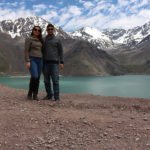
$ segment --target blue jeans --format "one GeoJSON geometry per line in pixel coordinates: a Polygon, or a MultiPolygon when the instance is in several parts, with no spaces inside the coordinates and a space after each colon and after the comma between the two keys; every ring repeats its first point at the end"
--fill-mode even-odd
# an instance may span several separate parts
{"type": "Polygon", "coordinates": [[[47,93],[47,97],[49,98],[53,98],[52,97],[54,94],[54,99],[57,100],[59,100],[59,64],[48,63],[44,63],[43,68],[44,79],[45,87],[47,93]],[[53,85],[53,89],[52,91],[51,80],[53,85]]]}
{"type": "Polygon", "coordinates": [[[30,57],[30,61],[31,65],[29,70],[32,78],[36,78],[37,79],[38,77],[39,79],[42,71],[42,58],[34,57],[30,57]]]}

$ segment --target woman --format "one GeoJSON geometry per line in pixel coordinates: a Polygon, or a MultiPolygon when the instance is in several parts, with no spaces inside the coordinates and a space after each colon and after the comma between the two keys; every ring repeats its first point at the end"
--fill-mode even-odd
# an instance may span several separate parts
{"type": "Polygon", "coordinates": [[[32,30],[31,36],[27,38],[26,37],[25,44],[25,56],[26,66],[29,70],[31,75],[29,86],[29,90],[28,92],[27,99],[29,99],[38,100],[37,93],[38,95],[39,83],[42,67],[42,44],[43,46],[42,37],[42,31],[40,27],[38,26],[34,26],[32,30]]]}

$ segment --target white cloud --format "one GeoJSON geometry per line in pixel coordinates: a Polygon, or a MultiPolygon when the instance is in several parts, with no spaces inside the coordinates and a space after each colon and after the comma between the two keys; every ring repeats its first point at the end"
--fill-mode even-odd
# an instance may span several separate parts
{"type": "Polygon", "coordinates": [[[22,7],[21,8],[16,10],[12,9],[8,8],[10,9],[4,9],[0,8],[0,21],[5,20],[9,20],[10,19],[14,20],[18,18],[25,17],[27,17],[36,15],[33,11],[25,9],[26,8],[22,7]]]}
{"type": "Polygon", "coordinates": [[[94,6],[95,5],[91,2],[85,2],[84,5],[84,7],[89,9],[90,8],[94,6]]]}
{"type": "Polygon", "coordinates": [[[74,17],[69,20],[68,21],[66,24],[64,24],[63,28],[66,30],[76,30],[82,27],[86,27],[87,26],[92,27],[101,28],[102,25],[103,27],[103,23],[106,22],[106,19],[103,15],[99,14],[97,15],[89,18],[85,17],[74,17]]]}
{"type": "Polygon", "coordinates": [[[51,9],[57,9],[57,7],[53,5],[52,5],[47,6],[51,9]]]}
{"type": "Polygon", "coordinates": [[[150,0],[119,0],[115,3],[111,2],[114,0],[72,0],[72,1],[76,2],[71,4],[73,5],[69,5],[69,1],[65,6],[65,2],[59,1],[56,6],[51,3],[48,4],[50,5],[44,4],[44,1],[39,4],[38,4],[36,0],[17,0],[12,3],[8,3],[7,1],[1,0],[0,5],[0,20],[11,19],[15,19],[21,17],[27,17],[35,15],[38,15],[46,20],[51,22],[59,26],[63,27],[66,31],[73,30],[83,27],[88,26],[96,27],[100,29],[108,27],[109,28],[115,28],[119,27],[124,28],[131,28],[135,26],[141,25],[149,21],[150,21],[150,0]],[[28,2],[32,3],[29,7],[27,2],[28,2]]]}
{"type": "Polygon", "coordinates": [[[133,28],[133,27],[142,25],[147,22],[150,21],[150,10],[144,10],[140,11],[138,14],[134,14],[130,16],[128,16],[124,14],[123,14],[117,19],[112,20],[104,26],[107,28],[122,28],[126,29],[133,28]]]}
{"type": "Polygon", "coordinates": [[[51,22],[52,19],[53,21],[58,18],[58,15],[56,11],[47,11],[46,14],[40,16],[42,17],[42,18],[51,22]]]}
{"type": "Polygon", "coordinates": [[[67,7],[66,7],[60,10],[59,14],[58,18],[59,16],[57,24],[60,26],[63,26],[73,18],[77,18],[81,16],[82,12],[81,8],[80,8],[76,6],[72,6],[74,5],[67,7]]]}
{"type": "Polygon", "coordinates": [[[48,7],[44,4],[39,4],[37,5],[33,5],[33,10],[38,13],[46,9],[48,7]]]}
{"type": "Polygon", "coordinates": [[[66,13],[67,13],[74,16],[78,16],[81,15],[82,11],[80,10],[82,9],[76,6],[70,6],[68,7],[63,10],[65,14],[66,13]]]}
{"type": "Polygon", "coordinates": [[[89,1],[81,1],[81,2],[83,5],[85,9],[89,9],[94,6],[94,3],[89,1]]]}
{"type": "Polygon", "coordinates": [[[129,5],[131,2],[130,0],[118,0],[118,4],[122,7],[129,5]]]}
{"type": "Polygon", "coordinates": [[[60,12],[61,12],[59,16],[58,17],[58,22],[55,22],[60,26],[61,26],[66,30],[74,30],[78,29],[82,27],[89,26],[95,27],[100,29],[107,28],[122,28],[126,29],[134,27],[140,25],[142,25],[150,20],[150,10],[142,8],[140,11],[139,8],[144,5],[148,4],[148,0],[141,0],[140,4],[138,0],[119,0],[117,4],[116,5],[111,3],[111,0],[106,1],[104,0],[98,1],[100,0],[93,0],[93,4],[91,1],[88,5],[92,7],[86,12],[88,13],[84,14],[83,12],[84,10],[89,1],[81,0],[79,2],[83,4],[83,8],[77,7],[74,10],[73,7],[68,8],[68,7],[63,8],[60,12]],[[131,4],[136,4],[132,6],[131,4]],[[93,5],[95,6],[93,8],[92,4],[93,5]]]}
{"type": "Polygon", "coordinates": [[[12,3],[8,2],[6,3],[2,2],[1,1],[0,6],[9,7],[14,7],[18,6],[19,3],[18,2],[14,2],[12,3]]]}

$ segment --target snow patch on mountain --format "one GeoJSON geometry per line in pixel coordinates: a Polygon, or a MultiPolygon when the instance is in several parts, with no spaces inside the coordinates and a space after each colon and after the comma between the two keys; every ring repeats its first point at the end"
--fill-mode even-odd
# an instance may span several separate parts
{"type": "Polygon", "coordinates": [[[72,38],[76,39],[80,39],[85,40],[95,45],[100,49],[101,48],[103,49],[113,47],[113,43],[111,39],[109,38],[110,37],[104,34],[100,31],[98,29],[89,27],[84,27],[86,28],[81,28],[80,30],[76,31],[71,34],[72,36],[72,38]]]}
{"type": "Polygon", "coordinates": [[[109,37],[98,30],[99,29],[87,27],[85,28],[83,28],[81,32],[79,31],[74,32],[72,35],[75,36],[80,36],[80,38],[83,34],[81,33],[86,33],[90,36],[91,36],[92,39],[101,39],[108,40],[109,42],[110,38],[109,37]]]}
{"type": "Polygon", "coordinates": [[[150,22],[147,23],[142,26],[135,27],[131,29],[128,30],[120,29],[105,30],[103,33],[107,35],[112,39],[114,43],[119,44],[123,44],[131,46],[135,46],[134,45],[139,43],[140,42],[146,37],[150,34],[150,22]]]}

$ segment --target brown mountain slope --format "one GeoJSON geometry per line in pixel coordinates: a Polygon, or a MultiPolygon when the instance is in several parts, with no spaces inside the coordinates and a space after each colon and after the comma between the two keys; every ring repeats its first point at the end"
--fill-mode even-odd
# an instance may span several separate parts
{"type": "Polygon", "coordinates": [[[69,40],[64,40],[63,43],[65,51],[65,67],[64,74],[67,75],[67,74],[72,75],[112,75],[123,74],[124,72],[121,66],[119,66],[114,58],[109,55],[104,51],[98,49],[94,46],[89,43],[84,41],[75,40],[67,39],[69,40]]]}
{"type": "Polygon", "coordinates": [[[0,33],[0,72],[5,72],[9,73],[14,72],[24,72],[25,70],[24,66],[23,51],[23,45],[24,39],[22,38],[18,38],[12,39],[10,36],[10,35],[4,33],[0,33]]]}
{"type": "Polygon", "coordinates": [[[139,74],[150,74],[150,35],[145,38],[138,44],[134,47],[132,48],[124,47],[120,47],[120,49],[115,49],[117,50],[110,51],[110,55],[117,59],[117,60],[121,66],[122,65],[126,68],[126,72],[128,73],[139,74]]]}

